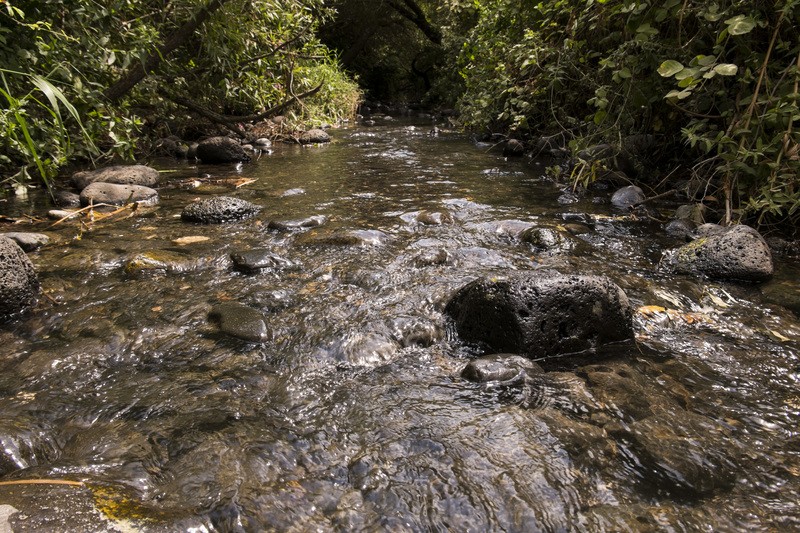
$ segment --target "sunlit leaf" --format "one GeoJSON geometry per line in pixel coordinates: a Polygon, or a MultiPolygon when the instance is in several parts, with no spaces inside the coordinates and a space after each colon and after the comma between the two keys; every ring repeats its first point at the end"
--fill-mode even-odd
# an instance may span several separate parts
{"type": "Polygon", "coordinates": [[[715,66],[713,70],[717,73],[723,76],[733,76],[737,74],[738,70],[738,66],[734,64],[728,63],[723,64],[719,64],[715,66]]]}
{"type": "Polygon", "coordinates": [[[684,69],[684,66],[680,62],[673,60],[666,60],[659,66],[658,73],[663,77],[670,77],[676,74],[684,69]]]}

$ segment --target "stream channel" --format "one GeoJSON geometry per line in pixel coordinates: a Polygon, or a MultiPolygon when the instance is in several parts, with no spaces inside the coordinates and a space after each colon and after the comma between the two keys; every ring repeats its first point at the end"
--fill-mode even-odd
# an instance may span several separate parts
{"type": "MultiPolygon", "coordinates": [[[[44,221],[3,231],[40,231],[51,235],[52,243],[30,254],[46,295],[32,313],[0,326],[0,522],[16,531],[784,531],[800,529],[800,324],[792,312],[769,301],[767,291],[800,291],[798,260],[776,256],[776,277],[762,285],[716,282],[663,272],[658,268],[662,253],[683,243],[665,232],[663,222],[612,210],[609,191],[592,192],[570,204],[559,204],[562,189],[544,173],[546,162],[507,159],[455,132],[428,135],[431,125],[387,120],[373,126],[334,130],[331,144],[309,147],[281,145],[245,166],[210,166],[159,160],[149,163],[163,171],[158,207],[88,224],[44,221]],[[442,311],[455,290],[475,279],[546,266],[563,272],[606,275],[624,289],[635,309],[635,341],[606,347],[577,363],[552,363],[536,385],[492,387],[461,379],[461,370],[482,351],[459,340],[442,311]],[[178,215],[193,199],[231,195],[264,206],[257,217],[229,224],[200,225],[183,222],[178,215]],[[268,341],[254,344],[224,334],[208,316],[212,306],[237,301],[264,313],[268,341]],[[544,251],[518,239],[519,231],[530,226],[562,227],[577,220],[584,226],[572,251],[544,251]],[[266,248],[282,260],[252,275],[232,268],[231,253],[266,248]]],[[[6,216],[41,215],[48,209],[43,195],[0,205],[6,216]]],[[[675,204],[657,204],[666,220],[675,204]]]]}

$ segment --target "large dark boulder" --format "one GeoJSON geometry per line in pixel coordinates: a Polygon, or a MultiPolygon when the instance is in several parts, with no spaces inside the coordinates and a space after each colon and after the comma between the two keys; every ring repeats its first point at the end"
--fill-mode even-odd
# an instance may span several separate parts
{"type": "Polygon", "coordinates": [[[149,206],[157,204],[159,200],[158,192],[154,189],[145,186],[116,184],[101,182],[94,182],[84,188],[80,195],[81,204],[85,206],[92,204],[98,204],[123,205],[134,202],[142,205],[149,206]]]}
{"type": "Polygon", "coordinates": [[[92,171],[76,172],[72,177],[72,183],[77,189],[82,190],[92,183],[99,182],[127,185],[135,185],[149,187],[153,187],[159,183],[160,175],[158,171],[150,167],[143,165],[119,165],[99,169],[92,171]]]}
{"type": "Polygon", "coordinates": [[[758,282],[765,281],[772,276],[774,268],[770,248],[764,239],[755,229],[739,224],[728,229],[721,229],[716,233],[709,233],[667,254],[663,263],[676,272],[706,276],[713,279],[758,282]]]}
{"type": "Polygon", "coordinates": [[[241,220],[255,216],[261,209],[261,207],[245,200],[237,198],[224,196],[220,196],[197,201],[185,207],[181,214],[182,221],[194,222],[208,224],[229,222],[241,220]]]}
{"type": "Polygon", "coordinates": [[[33,266],[26,254],[16,242],[6,237],[0,237],[0,317],[5,317],[23,311],[36,303],[40,290],[38,279],[33,266]]]}
{"type": "Polygon", "coordinates": [[[228,137],[212,137],[202,141],[197,145],[196,155],[203,163],[214,164],[219,164],[250,161],[250,157],[242,146],[236,141],[228,137]]]}
{"type": "Polygon", "coordinates": [[[625,340],[632,337],[632,310],[627,297],[621,288],[605,277],[586,275],[569,275],[547,270],[514,273],[503,279],[478,279],[461,288],[447,304],[445,311],[454,321],[457,332],[463,340],[482,344],[496,352],[511,352],[533,358],[544,358],[594,349],[606,343],[625,340]]]}

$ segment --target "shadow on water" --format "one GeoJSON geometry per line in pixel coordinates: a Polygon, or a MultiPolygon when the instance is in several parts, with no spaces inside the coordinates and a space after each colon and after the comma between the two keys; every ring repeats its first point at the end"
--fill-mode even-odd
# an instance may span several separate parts
{"type": "MultiPolygon", "coordinates": [[[[24,497],[0,482],[0,500],[16,508],[43,499],[54,505],[7,519],[17,530],[38,530],[61,519],[78,529],[122,527],[126,520],[140,530],[544,531],[783,530],[800,528],[799,325],[795,315],[765,296],[769,289],[670,276],[656,270],[662,251],[678,245],[655,222],[612,215],[604,192],[560,206],[560,189],[544,176],[544,163],[505,159],[451,132],[429,137],[424,127],[394,122],[387,126],[336,131],[333,144],[306,148],[282,146],[241,169],[168,163],[157,210],[82,231],[73,223],[49,229],[55,243],[31,254],[47,296],[35,313],[0,330],[0,435],[2,480],[71,480],[83,483],[81,490],[38,484],[24,497]],[[637,342],[610,347],[581,361],[556,365],[523,388],[489,389],[460,379],[461,369],[479,350],[458,342],[441,312],[455,290],[477,277],[545,266],[572,272],[605,274],[622,286],[636,307],[652,306],[636,316],[637,342]],[[217,194],[233,195],[264,206],[257,218],[220,226],[193,226],[176,217],[191,200],[217,194]],[[258,345],[228,337],[208,317],[212,306],[235,301],[260,311],[266,318],[268,341],[258,345]],[[577,247],[566,253],[543,253],[516,237],[524,227],[562,227],[566,212],[590,214],[577,247]],[[229,254],[262,248],[286,260],[252,275],[235,269],[229,254]],[[57,518],[79,503],[104,514],[57,518]],[[230,179],[251,178],[254,182],[233,190],[230,179]],[[147,255],[147,268],[132,267],[132,259],[147,255]]],[[[783,262],[773,283],[797,291],[798,264],[783,262]]]]}

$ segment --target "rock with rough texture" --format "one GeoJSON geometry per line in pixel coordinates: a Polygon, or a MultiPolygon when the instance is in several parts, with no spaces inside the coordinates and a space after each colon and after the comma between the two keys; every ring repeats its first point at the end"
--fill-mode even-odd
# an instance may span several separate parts
{"type": "Polygon", "coordinates": [[[263,314],[257,310],[242,304],[229,302],[225,302],[214,306],[209,314],[209,320],[219,325],[220,330],[226,334],[248,342],[262,343],[268,340],[269,335],[263,314]]]}
{"type": "Polygon", "coordinates": [[[261,209],[261,207],[245,200],[237,198],[224,196],[220,196],[197,201],[185,207],[181,214],[182,220],[192,222],[208,224],[229,222],[247,219],[257,214],[261,209]]]}
{"type": "Polygon", "coordinates": [[[0,316],[4,317],[10,315],[21,312],[35,304],[40,292],[40,286],[34,267],[25,253],[15,241],[5,237],[0,237],[0,316]]]}
{"type": "Polygon", "coordinates": [[[0,234],[0,237],[6,237],[13,240],[26,252],[34,251],[46,245],[50,242],[50,237],[44,234],[38,233],[15,232],[6,233],[0,234]]]}
{"type": "Polygon", "coordinates": [[[135,185],[147,187],[153,187],[159,183],[160,175],[158,171],[148,166],[142,165],[118,165],[90,171],[76,172],[72,177],[72,183],[77,189],[82,190],[92,183],[99,182],[123,185],[135,185]]]}
{"type": "Polygon", "coordinates": [[[279,270],[293,269],[297,266],[294,262],[266,249],[254,249],[250,250],[231,253],[231,258],[236,269],[248,273],[254,273],[264,269],[279,270]]]}
{"type": "Polygon", "coordinates": [[[307,131],[302,134],[299,139],[300,143],[305,145],[309,144],[326,143],[331,141],[330,136],[325,131],[321,129],[316,128],[307,131]]]}
{"type": "Polygon", "coordinates": [[[506,278],[479,279],[461,288],[447,304],[445,311],[454,321],[456,330],[463,340],[482,344],[497,352],[510,352],[533,358],[550,357],[598,348],[603,344],[632,338],[632,310],[627,297],[621,288],[605,277],[586,275],[568,275],[548,270],[513,273],[506,278]]]}
{"type": "Polygon", "coordinates": [[[571,252],[577,248],[581,242],[577,239],[568,233],[552,227],[533,227],[523,231],[520,235],[520,240],[531,244],[534,249],[540,252],[546,252],[555,254],[571,252]]]}
{"type": "Polygon", "coordinates": [[[202,141],[197,145],[196,155],[203,163],[214,164],[219,164],[251,161],[250,157],[238,142],[228,137],[212,137],[202,141]]]}
{"type": "Polygon", "coordinates": [[[159,200],[158,192],[152,188],[136,185],[126,185],[101,182],[94,182],[83,189],[80,195],[81,204],[85,206],[102,203],[112,205],[125,205],[129,203],[137,203],[141,205],[148,206],[157,204],[159,200]]]}
{"type": "Polygon", "coordinates": [[[718,233],[712,233],[705,237],[701,237],[667,254],[665,264],[678,273],[701,275],[714,279],[759,282],[767,280],[772,276],[774,269],[771,252],[763,237],[754,229],[743,225],[738,225],[718,233]]]}
{"type": "Polygon", "coordinates": [[[491,355],[483,356],[470,361],[461,373],[461,377],[470,381],[482,383],[493,381],[504,381],[509,380],[517,376],[522,372],[527,375],[539,374],[545,371],[536,363],[526,358],[513,354],[493,354],[491,355]]]}
{"type": "Polygon", "coordinates": [[[637,186],[629,185],[630,186],[623,187],[619,189],[612,195],[611,202],[616,208],[627,209],[643,201],[646,197],[642,189],[637,186]]]}

